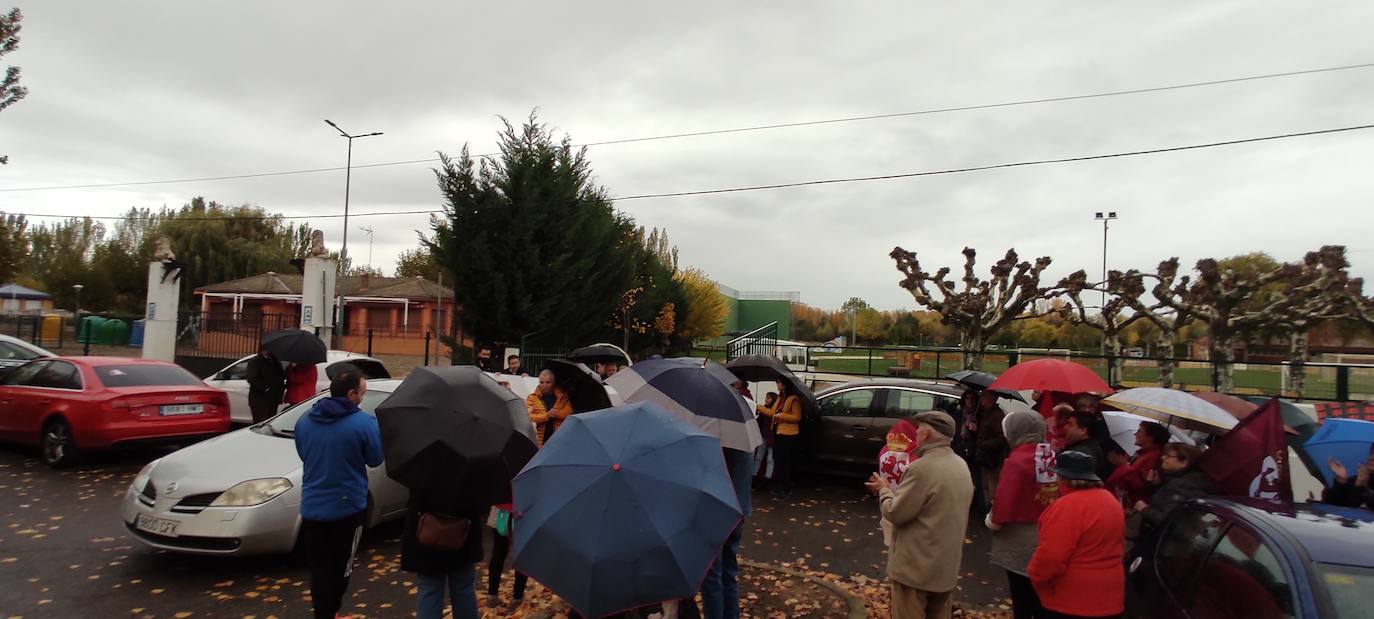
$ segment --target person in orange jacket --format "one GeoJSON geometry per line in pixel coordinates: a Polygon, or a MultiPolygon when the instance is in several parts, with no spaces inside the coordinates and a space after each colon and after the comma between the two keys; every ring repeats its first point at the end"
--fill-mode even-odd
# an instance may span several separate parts
{"type": "Polygon", "coordinates": [[[771,408],[759,406],[757,410],[761,414],[771,418],[774,437],[773,447],[775,464],[774,477],[779,493],[789,497],[793,489],[792,478],[793,458],[800,432],[800,423],[802,419],[802,406],[800,396],[788,382],[777,381],[779,396],[775,405],[771,408]]]}
{"type": "Polygon", "coordinates": [[[531,420],[536,426],[537,445],[542,446],[553,434],[561,424],[573,411],[567,394],[557,387],[554,373],[548,370],[542,370],[539,375],[539,386],[526,399],[525,404],[531,420]]]}
{"type": "Polygon", "coordinates": [[[1125,585],[1124,554],[1125,518],[1119,500],[1105,488],[1096,471],[1092,456],[1077,451],[1063,451],[1057,457],[1055,471],[1059,480],[1061,495],[1039,518],[1038,543],[1027,567],[1027,573],[1044,609],[1058,617],[1117,617],[1124,612],[1125,585]]]}

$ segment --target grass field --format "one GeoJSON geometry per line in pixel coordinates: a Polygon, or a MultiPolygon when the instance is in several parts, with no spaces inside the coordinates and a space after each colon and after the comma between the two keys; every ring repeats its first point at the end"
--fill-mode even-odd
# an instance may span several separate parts
{"type": "MultiPolygon", "coordinates": [[[[870,351],[863,349],[852,349],[844,352],[812,352],[810,356],[816,371],[873,376],[886,376],[890,367],[901,365],[892,351],[870,351]]],[[[1276,395],[1282,391],[1283,376],[1281,366],[1246,366],[1242,363],[1234,372],[1235,394],[1276,395]]],[[[962,359],[958,351],[922,351],[919,366],[910,375],[916,378],[937,378],[961,368],[962,359]]],[[[1174,386],[1191,390],[1210,390],[1212,386],[1212,369],[1207,362],[1181,361],[1174,371],[1174,386]]],[[[1335,367],[1309,367],[1302,397],[1312,399],[1334,399],[1336,395],[1335,367]]],[[[1125,370],[1124,383],[1131,387],[1159,385],[1160,371],[1153,360],[1130,360],[1125,370]]],[[[1374,368],[1351,368],[1349,379],[1350,396],[1355,399],[1374,399],[1374,368]]],[[[1009,367],[1007,353],[990,353],[985,356],[983,370],[994,373],[1002,373],[1009,367]]],[[[1105,359],[1081,358],[1074,360],[1092,369],[1105,379],[1107,371],[1105,359]]],[[[711,359],[724,360],[724,351],[711,351],[711,359]]],[[[702,357],[708,351],[700,350],[693,354],[702,357]]],[[[1037,357],[1022,355],[1021,360],[1026,361],[1037,357]]]]}

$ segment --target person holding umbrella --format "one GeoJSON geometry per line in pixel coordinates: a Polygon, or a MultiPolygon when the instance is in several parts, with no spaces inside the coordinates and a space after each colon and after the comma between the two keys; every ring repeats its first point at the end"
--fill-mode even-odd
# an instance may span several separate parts
{"type": "Polygon", "coordinates": [[[1351,507],[1363,507],[1367,509],[1374,509],[1374,490],[1370,483],[1370,474],[1374,467],[1374,445],[1371,444],[1366,463],[1358,467],[1355,478],[1351,479],[1348,469],[1334,457],[1328,459],[1327,463],[1333,474],[1333,485],[1323,492],[1323,501],[1335,505],[1351,507]]]}
{"type": "Polygon", "coordinates": [[[480,508],[473,500],[455,495],[452,500],[467,503],[466,507],[455,510],[450,506],[440,507],[420,493],[412,493],[408,499],[406,519],[401,540],[401,570],[417,573],[416,619],[441,619],[444,615],[446,597],[450,600],[453,619],[479,619],[475,586],[475,565],[483,559],[482,536],[479,516],[480,508]],[[441,513],[451,520],[465,520],[468,524],[459,547],[430,545],[421,540],[421,518],[441,513]],[[461,513],[448,517],[454,510],[461,513]]]}
{"type": "Polygon", "coordinates": [[[1003,433],[1002,422],[1005,414],[998,404],[999,395],[991,390],[984,390],[979,395],[979,407],[972,423],[972,460],[980,477],[985,509],[990,509],[995,497],[1002,464],[1009,452],[1007,441],[1003,433]]]}
{"type": "Polygon", "coordinates": [[[566,394],[557,386],[555,373],[547,369],[540,372],[538,387],[526,398],[525,403],[531,420],[535,425],[537,432],[537,444],[542,446],[556,428],[573,410],[566,394]],[[554,417],[554,410],[558,416],[554,417]]]}
{"type": "Polygon", "coordinates": [[[1139,537],[1143,538],[1150,531],[1163,524],[1175,506],[1186,501],[1214,493],[1214,485],[1204,473],[1196,468],[1203,451],[1198,447],[1175,442],[1166,444],[1162,450],[1159,472],[1146,476],[1150,483],[1157,486],[1148,502],[1141,500],[1133,504],[1134,511],[1139,512],[1142,519],[1139,537]]]}
{"type": "Polygon", "coordinates": [[[246,370],[246,378],[249,388],[249,402],[253,423],[260,423],[276,415],[285,395],[287,377],[280,363],[271,349],[264,343],[256,356],[249,360],[246,370]]]}
{"type": "Polygon", "coordinates": [[[790,496],[793,490],[792,478],[793,458],[800,432],[800,423],[802,419],[802,406],[800,396],[788,381],[779,380],[777,383],[779,396],[776,405],[771,408],[758,407],[758,412],[772,419],[771,426],[774,438],[773,451],[775,466],[774,478],[779,493],[784,497],[790,496]]]}

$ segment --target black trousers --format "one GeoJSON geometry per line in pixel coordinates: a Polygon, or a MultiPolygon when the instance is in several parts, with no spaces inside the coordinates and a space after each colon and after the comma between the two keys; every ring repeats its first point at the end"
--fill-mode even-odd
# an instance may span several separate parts
{"type": "Polygon", "coordinates": [[[798,437],[797,435],[775,435],[774,442],[775,480],[784,492],[792,489],[793,459],[798,437]]]}
{"type": "Polygon", "coordinates": [[[1047,616],[1040,603],[1038,595],[1028,577],[1008,571],[1009,591],[1013,608],[1013,619],[1039,619],[1047,616]]]}
{"type": "Polygon", "coordinates": [[[253,423],[256,424],[267,420],[276,415],[279,409],[283,396],[282,392],[263,396],[255,395],[250,395],[249,400],[249,405],[253,423]]]}
{"type": "Polygon", "coordinates": [[[301,541],[309,564],[310,584],[315,619],[333,619],[341,609],[343,597],[347,590],[353,563],[364,522],[365,512],[359,512],[343,519],[328,521],[318,521],[303,519],[300,531],[301,541]]]}
{"type": "MultiPolygon", "coordinates": [[[[492,537],[493,541],[491,557],[488,563],[488,596],[498,595],[500,582],[504,571],[505,563],[510,551],[511,543],[509,537],[500,535],[493,531],[492,537]]],[[[515,575],[513,596],[514,600],[523,600],[528,577],[517,571],[515,575]]]]}

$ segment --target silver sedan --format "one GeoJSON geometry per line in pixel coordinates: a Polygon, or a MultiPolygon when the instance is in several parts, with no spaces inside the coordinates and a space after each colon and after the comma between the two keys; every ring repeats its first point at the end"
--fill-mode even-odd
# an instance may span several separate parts
{"type": "MultiPolygon", "coordinates": [[[[302,464],[296,452],[293,437],[295,423],[323,394],[285,411],[266,422],[231,432],[175,452],[145,465],[128,488],[121,507],[121,518],[133,535],[147,545],[166,550],[193,554],[241,556],[290,552],[295,545],[300,523],[302,464]]],[[[369,469],[369,501],[366,518],[367,527],[404,515],[407,490],[385,475],[384,467],[369,469]]],[[[401,382],[397,380],[371,380],[360,408],[371,413],[401,382]]]]}

